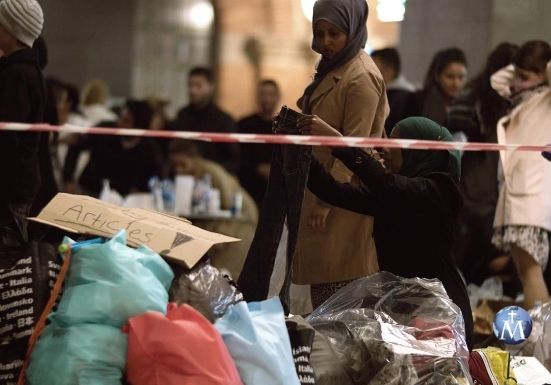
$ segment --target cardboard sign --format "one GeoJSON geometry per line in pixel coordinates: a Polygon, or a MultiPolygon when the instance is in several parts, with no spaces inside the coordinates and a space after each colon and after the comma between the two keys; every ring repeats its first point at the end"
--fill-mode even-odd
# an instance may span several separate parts
{"type": "Polygon", "coordinates": [[[137,247],[145,245],[173,262],[181,264],[188,268],[192,268],[212,246],[223,243],[238,242],[238,239],[206,231],[194,226],[187,220],[138,208],[124,208],[103,202],[90,197],[59,193],[42,211],[37,218],[31,218],[31,220],[55,227],[72,233],[93,235],[110,238],[122,229],[126,229],[129,246],[137,247]]]}

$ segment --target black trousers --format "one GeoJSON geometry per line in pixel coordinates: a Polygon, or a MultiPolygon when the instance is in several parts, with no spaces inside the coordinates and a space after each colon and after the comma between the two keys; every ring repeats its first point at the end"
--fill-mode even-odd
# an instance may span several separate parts
{"type": "Polygon", "coordinates": [[[311,146],[280,145],[274,148],[270,176],[266,193],[260,212],[258,226],[238,283],[239,288],[243,293],[246,301],[261,301],[266,299],[268,295],[270,280],[274,267],[276,254],[286,219],[289,232],[287,251],[287,265],[284,284],[280,295],[284,308],[288,313],[290,299],[289,294],[292,272],[293,258],[297,241],[302,205],[309,172],[312,150],[311,146]]]}

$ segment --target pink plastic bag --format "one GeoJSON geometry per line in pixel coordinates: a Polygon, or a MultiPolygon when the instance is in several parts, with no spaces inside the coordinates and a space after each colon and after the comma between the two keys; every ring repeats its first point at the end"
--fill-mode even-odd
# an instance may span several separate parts
{"type": "Polygon", "coordinates": [[[179,307],[171,303],[168,308],[167,316],[157,312],[149,312],[141,316],[131,318],[124,331],[128,333],[128,349],[127,378],[131,385],[242,385],[237,369],[221,337],[211,323],[193,308],[187,305],[179,307]]]}

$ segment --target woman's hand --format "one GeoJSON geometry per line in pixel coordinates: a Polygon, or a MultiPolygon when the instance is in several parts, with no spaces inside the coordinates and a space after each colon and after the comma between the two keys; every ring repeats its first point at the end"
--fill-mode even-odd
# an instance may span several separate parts
{"type": "Polygon", "coordinates": [[[308,219],[308,223],[311,229],[315,231],[321,231],[325,230],[327,218],[330,212],[330,208],[322,206],[316,204],[312,210],[308,219]]]}
{"type": "Polygon", "coordinates": [[[303,135],[323,136],[336,136],[340,137],[343,136],[342,134],[324,121],[316,115],[304,115],[299,118],[297,122],[297,127],[303,135]]]}

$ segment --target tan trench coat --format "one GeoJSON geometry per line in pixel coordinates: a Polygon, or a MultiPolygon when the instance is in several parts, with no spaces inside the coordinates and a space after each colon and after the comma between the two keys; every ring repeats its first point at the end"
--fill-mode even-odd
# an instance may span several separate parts
{"type": "MultiPolygon", "coordinates": [[[[310,192],[306,190],[301,217],[301,223],[293,268],[293,282],[297,284],[315,284],[339,282],[359,278],[376,272],[378,268],[375,246],[372,236],[373,218],[329,206],[321,202],[310,192]],[[307,225],[310,213],[317,203],[331,208],[324,231],[314,231],[307,225]]],[[[378,69],[370,57],[363,51],[348,63],[328,74],[316,89],[310,99],[313,113],[338,130],[345,136],[370,137],[382,137],[386,118],[389,112],[385,85],[378,69]]],[[[331,150],[327,148],[315,147],[314,155],[338,182],[360,183],[353,177],[353,173],[331,155],[331,150]]]]}

